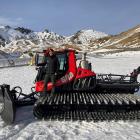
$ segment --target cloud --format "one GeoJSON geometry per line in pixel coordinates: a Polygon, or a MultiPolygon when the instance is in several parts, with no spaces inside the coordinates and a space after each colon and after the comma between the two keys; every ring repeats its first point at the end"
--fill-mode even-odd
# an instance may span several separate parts
{"type": "Polygon", "coordinates": [[[20,17],[13,19],[14,18],[9,18],[1,16],[0,17],[0,25],[4,25],[15,26],[21,25],[23,23],[23,19],[20,17]]]}

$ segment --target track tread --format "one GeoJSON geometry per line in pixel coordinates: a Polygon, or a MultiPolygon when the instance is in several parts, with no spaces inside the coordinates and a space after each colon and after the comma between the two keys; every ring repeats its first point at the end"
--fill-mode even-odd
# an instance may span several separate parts
{"type": "Polygon", "coordinates": [[[37,118],[41,118],[55,120],[81,120],[94,121],[113,120],[140,120],[140,96],[135,95],[131,94],[104,94],[98,93],[100,94],[95,94],[88,92],[89,93],[84,92],[80,93],[76,92],[71,93],[71,92],[62,93],[56,94],[51,98],[46,98],[45,106],[40,104],[34,107],[34,114],[37,118]]]}

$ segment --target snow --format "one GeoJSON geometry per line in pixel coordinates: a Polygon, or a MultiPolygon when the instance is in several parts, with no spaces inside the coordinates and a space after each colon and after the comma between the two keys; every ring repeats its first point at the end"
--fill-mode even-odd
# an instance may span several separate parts
{"type": "Polygon", "coordinates": [[[5,47],[1,47],[0,49],[6,52],[15,52],[19,51],[22,52],[32,51],[30,50],[35,51],[41,49],[39,48],[44,48],[49,46],[59,46],[64,43],[66,43],[65,37],[57,34],[53,32],[33,32],[26,34],[27,33],[22,33],[19,31],[14,29],[14,28],[7,26],[0,26],[0,35],[4,40],[5,38],[5,47]]]}
{"type": "Polygon", "coordinates": [[[15,40],[17,39],[15,38],[20,38],[24,36],[23,34],[18,31],[14,30],[13,28],[4,26],[0,26],[0,35],[8,42],[15,40]]]}
{"type": "MultiPolygon", "coordinates": [[[[26,108],[21,108],[17,110],[18,117],[16,119],[15,124],[11,125],[7,125],[0,119],[0,140],[28,140],[32,139],[35,140],[71,140],[71,139],[75,140],[79,139],[80,140],[135,140],[140,140],[140,122],[135,121],[129,122],[131,121],[120,121],[116,122],[114,121],[106,122],[108,121],[100,122],[75,121],[40,121],[33,118],[32,111],[32,107],[24,107],[26,108]]],[[[140,65],[139,61],[140,55],[120,56],[97,56],[93,55],[93,57],[88,57],[91,62],[92,60],[92,66],[94,71],[98,73],[108,73],[125,74],[129,74],[132,70],[140,65]]],[[[33,66],[26,66],[22,67],[5,68],[0,69],[0,75],[1,77],[0,84],[6,83],[11,85],[11,87],[19,85],[23,88],[24,93],[30,93],[30,87],[34,86],[33,82],[35,78],[36,74],[35,67],[33,66]]],[[[138,77],[138,78],[140,82],[140,77],[138,77]]]]}
{"type": "Polygon", "coordinates": [[[21,86],[23,88],[23,92],[25,93],[29,93],[30,92],[30,88],[34,85],[33,83],[35,79],[36,73],[38,71],[35,71],[35,67],[33,66],[25,66],[21,67],[18,67],[14,68],[16,67],[4,68],[0,69],[0,73],[2,80],[1,79],[0,84],[7,83],[5,84],[10,84],[12,88],[13,87],[17,85],[21,86]]]}
{"type": "Polygon", "coordinates": [[[97,49],[99,50],[95,50],[95,51],[91,53],[97,53],[106,52],[115,51],[119,49],[97,49]]]}
{"type": "Polygon", "coordinates": [[[76,38],[76,41],[80,41],[83,45],[88,45],[90,43],[91,39],[92,41],[96,39],[102,38],[108,36],[108,35],[102,32],[97,31],[90,29],[88,30],[82,30],[78,32],[77,31],[78,38],[76,38]]]}
{"type": "Polygon", "coordinates": [[[136,29],[135,30],[136,34],[138,32],[140,32],[140,27],[139,27],[136,29]]]}
{"type": "MultiPolygon", "coordinates": [[[[138,50],[139,46],[139,34],[135,34],[140,32],[140,26],[136,26],[136,27],[124,32],[114,36],[110,36],[107,34],[103,32],[98,31],[91,29],[87,29],[81,30],[70,36],[65,36],[59,35],[53,32],[50,32],[46,30],[41,32],[35,32],[33,31],[29,33],[23,33],[9,26],[0,26],[0,28],[1,44],[0,49],[6,52],[14,52],[18,51],[22,52],[33,51],[38,51],[51,46],[58,48],[63,45],[66,44],[76,45],[78,47],[82,50],[92,51],[92,52],[96,49],[101,48],[99,49],[103,48],[104,49],[99,51],[103,52],[105,47],[112,47],[112,45],[117,48],[120,49],[132,48],[138,50]],[[107,37],[104,41],[99,38],[104,38],[102,37],[107,37]],[[131,39],[128,38],[131,37],[131,39]],[[132,40],[134,41],[129,41],[132,40]]],[[[115,50],[112,49],[114,52],[115,50]]]]}
{"type": "Polygon", "coordinates": [[[112,54],[108,54],[108,56],[128,56],[126,57],[132,56],[130,57],[135,56],[140,56],[140,51],[123,51],[125,52],[121,52],[112,54]]]}
{"type": "Polygon", "coordinates": [[[118,49],[100,49],[96,50],[93,52],[91,52],[89,53],[94,55],[95,54],[96,56],[98,52],[99,54],[98,55],[102,56],[113,57],[118,56],[116,57],[122,56],[120,57],[124,57],[128,56],[126,57],[132,56],[130,57],[135,56],[139,56],[140,55],[140,51],[130,51],[116,52],[114,51],[121,51],[121,48],[120,50],[118,49]]]}
{"type": "MultiPolygon", "coordinates": [[[[137,26],[133,29],[133,28],[125,32],[123,32],[120,34],[119,34],[116,36],[110,39],[106,42],[103,44],[102,44],[105,48],[106,46],[110,46],[114,45],[118,47],[116,48],[125,48],[123,47],[135,48],[139,47],[139,44],[133,44],[132,46],[128,44],[126,45],[128,46],[124,46],[122,43],[122,45],[118,44],[116,44],[132,36],[136,33],[139,33],[140,31],[140,26],[139,25],[137,26]]],[[[132,43],[131,41],[130,43],[132,43]]]]}
{"type": "MultiPolygon", "coordinates": [[[[40,32],[33,32],[26,34],[27,33],[23,33],[9,26],[0,26],[0,36],[6,41],[2,41],[5,43],[5,46],[0,48],[2,50],[6,52],[17,52],[15,51],[25,52],[29,50],[31,51],[35,51],[43,48],[52,46],[57,47],[59,47],[64,44],[73,44],[73,42],[71,42],[72,38],[75,38],[74,41],[78,46],[77,42],[81,42],[83,46],[87,47],[91,42],[92,39],[92,41],[103,37],[108,36],[108,35],[102,32],[96,31],[92,29],[85,30],[81,30],[75,34],[71,36],[66,37],[66,36],[59,35],[53,32],[46,31],[40,32]]],[[[86,49],[84,48],[83,48],[84,50],[86,49]]]]}

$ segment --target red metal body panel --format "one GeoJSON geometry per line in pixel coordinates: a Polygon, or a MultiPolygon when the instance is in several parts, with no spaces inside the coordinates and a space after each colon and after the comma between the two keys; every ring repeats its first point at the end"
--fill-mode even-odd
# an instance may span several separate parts
{"type": "MultiPolygon", "coordinates": [[[[58,80],[56,82],[55,86],[60,86],[64,84],[68,83],[74,80],[76,76],[76,69],[77,71],[76,64],[75,51],[70,50],[69,52],[68,59],[68,63],[69,67],[68,70],[65,75],[58,80]]],[[[36,92],[42,92],[44,89],[44,81],[38,81],[40,82],[36,82],[35,88],[36,92]]],[[[51,82],[49,82],[47,88],[48,91],[52,89],[52,85],[53,86],[51,82]]]]}
{"type": "MultiPolygon", "coordinates": [[[[75,51],[73,50],[69,50],[68,61],[68,66],[69,66],[68,70],[64,76],[57,80],[55,86],[59,86],[63,85],[72,81],[74,81],[74,79],[77,79],[91,76],[95,76],[97,75],[93,72],[89,70],[80,68],[77,68],[76,63],[75,51]]],[[[44,91],[44,81],[42,80],[43,81],[39,81],[35,83],[35,88],[36,92],[40,92],[44,91]]],[[[51,90],[53,86],[51,82],[49,82],[47,87],[46,87],[49,92],[51,90]]]]}
{"type": "Polygon", "coordinates": [[[78,68],[77,71],[76,79],[87,77],[92,76],[96,76],[96,74],[90,70],[81,68],[78,68]]]}

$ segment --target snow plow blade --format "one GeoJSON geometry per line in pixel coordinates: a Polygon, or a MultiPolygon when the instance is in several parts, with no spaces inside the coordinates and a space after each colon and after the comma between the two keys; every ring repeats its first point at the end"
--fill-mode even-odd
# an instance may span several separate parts
{"type": "Polygon", "coordinates": [[[10,85],[2,84],[4,85],[0,85],[0,114],[3,121],[7,124],[11,124],[15,121],[16,117],[16,112],[17,108],[24,106],[30,106],[34,104],[37,99],[35,98],[36,92],[32,91],[30,94],[26,94],[22,93],[22,91],[21,87],[17,86],[13,88],[10,91],[10,85]]]}
{"type": "Polygon", "coordinates": [[[88,120],[95,121],[114,120],[140,120],[140,96],[131,94],[120,94],[110,93],[106,94],[98,93],[98,94],[82,92],[84,93],[75,92],[73,93],[68,92],[70,93],[58,93],[51,97],[48,95],[45,100],[44,104],[43,104],[38,100],[35,104],[33,112],[35,116],[39,119],[54,120],[88,120]]]}
{"type": "Polygon", "coordinates": [[[10,91],[10,86],[8,85],[3,85],[1,86],[0,87],[0,100],[2,107],[1,106],[1,111],[0,113],[1,117],[6,124],[10,124],[14,122],[15,118],[16,109],[13,97],[10,91]]]}

